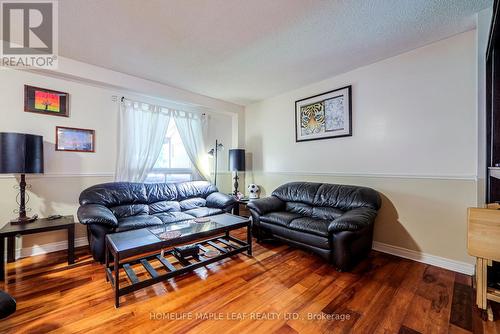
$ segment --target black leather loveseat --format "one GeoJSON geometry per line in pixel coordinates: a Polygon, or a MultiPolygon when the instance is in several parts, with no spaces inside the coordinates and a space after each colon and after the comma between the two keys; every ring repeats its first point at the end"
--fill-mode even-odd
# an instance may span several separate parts
{"type": "Polygon", "coordinates": [[[359,260],[368,254],[372,245],[373,223],[381,203],[380,195],[373,189],[355,186],[302,182],[295,182],[282,185],[275,190],[270,197],[252,201],[248,204],[253,220],[253,232],[259,241],[270,237],[282,240],[290,244],[308,249],[320,255],[335,265],[338,270],[347,271],[359,260]]]}
{"type": "Polygon", "coordinates": [[[199,217],[209,216],[231,211],[235,202],[233,198],[218,191],[216,187],[208,182],[202,181],[194,181],[192,182],[151,184],[120,182],[100,184],[90,187],[81,193],[79,201],[81,206],[78,210],[78,218],[81,223],[87,225],[87,229],[91,251],[95,260],[102,262],[104,258],[105,234],[152,226],[172,223],[189,220],[199,217]]]}

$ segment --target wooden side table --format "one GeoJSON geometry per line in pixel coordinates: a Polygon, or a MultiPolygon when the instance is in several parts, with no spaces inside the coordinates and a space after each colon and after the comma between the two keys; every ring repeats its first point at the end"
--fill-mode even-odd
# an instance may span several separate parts
{"type": "Polygon", "coordinates": [[[8,258],[9,262],[14,261],[14,239],[16,235],[25,235],[66,229],[68,236],[68,263],[69,265],[74,263],[75,222],[74,218],[71,214],[70,216],[65,216],[54,220],[44,219],[39,219],[34,222],[20,225],[21,224],[15,224],[7,223],[0,231],[0,281],[5,281],[6,276],[4,259],[5,251],[5,238],[8,238],[8,247],[9,251],[8,258]]]}
{"type": "Polygon", "coordinates": [[[248,218],[249,217],[251,216],[250,212],[246,206],[249,202],[249,200],[247,199],[236,199],[235,197],[235,205],[233,209],[233,214],[236,215],[248,218]]]}
{"type": "Polygon", "coordinates": [[[475,275],[476,281],[476,305],[485,313],[491,322],[493,319],[493,313],[489,304],[488,306],[488,300],[500,302],[500,290],[488,287],[488,266],[492,266],[492,261],[500,261],[500,246],[499,248],[500,232],[500,206],[496,205],[488,205],[488,208],[468,208],[468,235],[467,246],[469,255],[476,257],[476,271],[475,275]]]}

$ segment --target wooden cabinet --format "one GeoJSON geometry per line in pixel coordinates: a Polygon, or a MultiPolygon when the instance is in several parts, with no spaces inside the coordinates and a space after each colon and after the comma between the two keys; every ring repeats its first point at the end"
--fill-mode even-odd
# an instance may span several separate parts
{"type": "Polygon", "coordinates": [[[488,203],[500,202],[500,178],[495,177],[494,172],[496,167],[500,167],[500,1],[494,0],[493,17],[486,55],[486,80],[485,84],[486,94],[486,112],[485,116],[486,120],[486,124],[485,128],[486,134],[486,155],[487,173],[486,195],[488,203]]]}

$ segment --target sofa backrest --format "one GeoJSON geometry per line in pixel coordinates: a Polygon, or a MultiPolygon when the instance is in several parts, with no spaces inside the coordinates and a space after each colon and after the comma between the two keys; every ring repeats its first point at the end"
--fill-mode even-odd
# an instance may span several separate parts
{"type": "Polygon", "coordinates": [[[329,219],[339,215],[346,211],[361,207],[368,207],[377,210],[380,208],[381,200],[378,192],[370,188],[357,186],[306,182],[292,182],[282,185],[273,191],[272,195],[287,203],[287,210],[311,216],[324,216],[329,219]]]}
{"type": "MultiPolygon", "coordinates": [[[[206,181],[189,181],[191,182],[169,183],[144,183],[122,182],[114,182],[99,184],[84,190],[80,195],[80,205],[95,204],[103,205],[109,208],[128,206],[133,208],[123,208],[123,210],[131,210],[144,213],[144,206],[162,206],[166,202],[165,206],[170,202],[180,202],[180,207],[184,201],[186,208],[190,202],[197,198],[205,200],[208,195],[218,191],[214,185],[206,181]]],[[[201,200],[195,200],[198,204],[202,202],[201,200]]],[[[121,212],[121,208],[116,212],[121,212]]]]}

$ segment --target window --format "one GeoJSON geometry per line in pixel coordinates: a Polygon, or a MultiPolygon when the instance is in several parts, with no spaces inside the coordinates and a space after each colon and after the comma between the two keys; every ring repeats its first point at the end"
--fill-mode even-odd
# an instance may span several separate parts
{"type": "Polygon", "coordinates": [[[155,183],[175,182],[190,181],[192,178],[192,164],[183,144],[174,120],[171,120],[165,137],[160,155],[152,170],[148,175],[146,182],[155,183]]]}

